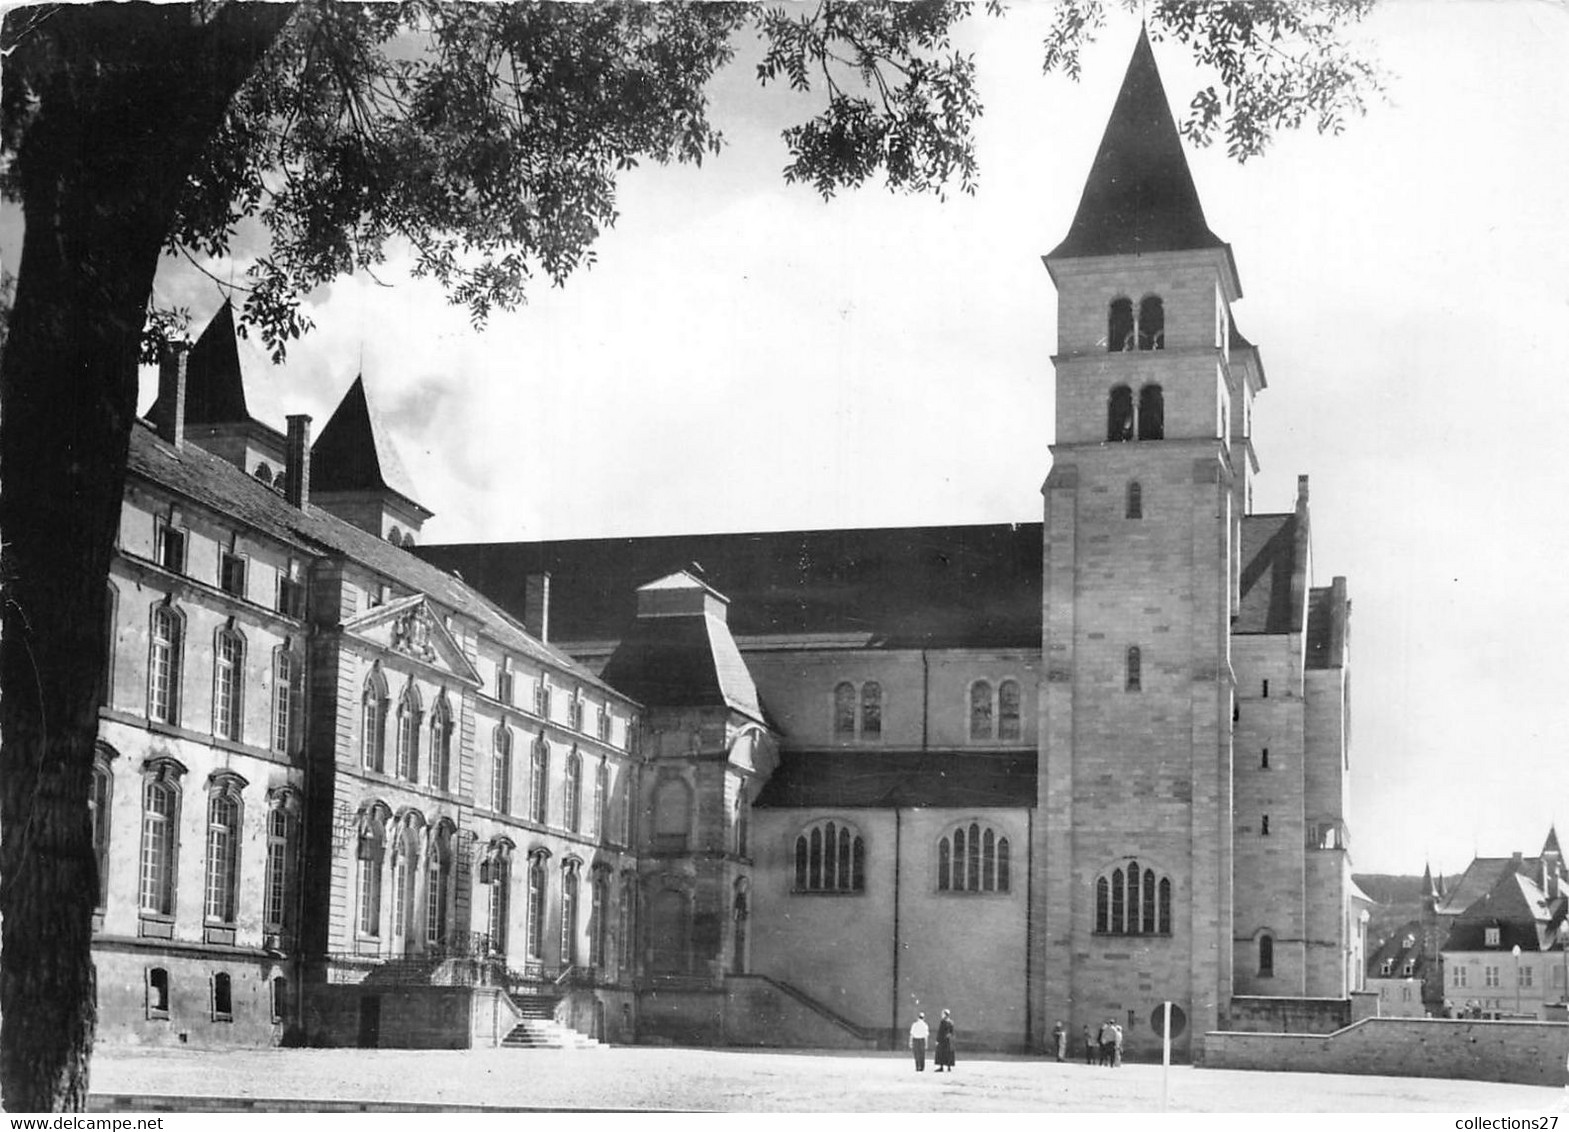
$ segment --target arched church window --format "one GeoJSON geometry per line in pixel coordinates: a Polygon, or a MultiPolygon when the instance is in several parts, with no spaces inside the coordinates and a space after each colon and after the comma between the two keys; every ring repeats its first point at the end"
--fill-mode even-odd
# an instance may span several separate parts
{"type": "Polygon", "coordinates": [[[1129,935],[1171,934],[1170,880],[1132,860],[1108,868],[1095,881],[1095,929],[1096,934],[1129,935]]]}
{"type": "Polygon", "coordinates": [[[1140,391],[1138,417],[1138,439],[1143,440],[1160,440],[1164,438],[1163,390],[1160,384],[1145,384],[1140,391]]]}
{"type": "Polygon", "coordinates": [[[1134,349],[1136,342],[1132,301],[1126,297],[1118,297],[1111,302],[1108,315],[1107,347],[1109,352],[1120,352],[1134,349]]]}
{"type": "Polygon", "coordinates": [[[1108,402],[1107,440],[1111,442],[1128,441],[1134,439],[1134,416],[1132,391],[1127,385],[1116,385],[1110,391],[1108,402]]]}
{"type": "Polygon", "coordinates": [[[973,821],[956,826],[939,839],[937,890],[943,892],[1009,892],[1011,883],[1010,852],[1009,839],[991,827],[973,821]]]}
{"type": "Polygon", "coordinates": [[[1141,484],[1137,481],[1130,481],[1126,489],[1125,515],[1126,519],[1142,519],[1142,491],[1141,484]]]}
{"type": "Polygon", "coordinates": [[[989,739],[993,737],[993,704],[992,687],[988,681],[979,680],[972,684],[970,689],[969,730],[971,739],[989,739]]]}
{"type": "Polygon", "coordinates": [[[795,846],[794,892],[860,892],[865,890],[865,841],[856,828],[846,823],[829,820],[814,825],[798,834],[795,846]]]}
{"type": "Polygon", "coordinates": [[[1140,301],[1137,332],[1139,351],[1164,349],[1164,311],[1162,298],[1154,295],[1147,295],[1140,301]]]}

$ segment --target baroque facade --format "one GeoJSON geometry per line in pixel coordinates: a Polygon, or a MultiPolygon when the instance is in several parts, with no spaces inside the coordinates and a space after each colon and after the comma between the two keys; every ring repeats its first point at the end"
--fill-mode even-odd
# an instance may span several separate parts
{"type": "Polygon", "coordinates": [[[465,1045],[498,1041],[529,1001],[602,1038],[869,1048],[894,1042],[917,1010],[950,1008],[970,1048],[1039,1049],[1053,1026],[1122,1021],[1130,1056],[1154,1054],[1167,1001],[1179,1055],[1226,1022],[1233,995],[1343,999],[1364,967],[1347,854],[1349,603],[1343,578],[1314,587],[1306,478],[1283,513],[1253,511],[1253,398],[1267,387],[1260,357],[1231,315],[1242,293],[1230,247],[1209,231],[1147,41],[1141,38],[1066,239],[1043,259],[1058,290],[1057,421],[1041,523],[440,546],[417,545],[427,519],[359,380],[313,443],[303,416],[281,434],[249,417],[227,307],[191,351],[166,362],[149,425],[135,430],[114,586],[95,829],[105,877],[98,951],[105,1031],[132,1041],[465,1045]]]}

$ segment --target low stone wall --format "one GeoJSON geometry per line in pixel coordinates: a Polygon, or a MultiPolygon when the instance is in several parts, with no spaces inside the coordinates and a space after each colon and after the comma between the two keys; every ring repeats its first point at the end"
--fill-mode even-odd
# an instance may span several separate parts
{"type": "Polygon", "coordinates": [[[311,1045],[331,1047],[372,1046],[382,1048],[458,1049],[496,1046],[519,1020],[505,993],[497,988],[429,986],[398,987],[368,984],[314,984],[305,989],[305,1041],[311,1045]]]}
{"type": "Polygon", "coordinates": [[[1231,1001],[1227,1027],[1229,1032],[1311,1034],[1329,1034],[1345,1028],[1353,1021],[1350,1002],[1346,999],[1277,997],[1271,996],[1235,996],[1231,1001]]]}
{"type": "Polygon", "coordinates": [[[1209,1068],[1454,1078],[1560,1087],[1566,1085],[1566,1061],[1569,1057],[1569,1024],[1528,1021],[1489,1021],[1393,1018],[1368,1018],[1329,1035],[1270,1033],[1214,1032],[1205,1035],[1196,1064],[1209,1068]]]}

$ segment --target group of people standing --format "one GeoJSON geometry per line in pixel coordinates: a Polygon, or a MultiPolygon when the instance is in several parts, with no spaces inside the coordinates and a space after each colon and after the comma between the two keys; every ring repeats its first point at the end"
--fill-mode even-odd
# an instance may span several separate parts
{"type": "MultiPolygon", "coordinates": [[[[954,1054],[954,1040],[955,1028],[948,1009],[943,1009],[937,1026],[934,1063],[935,1072],[952,1071],[955,1063],[954,1054]]],[[[925,1070],[927,1040],[931,1034],[923,1011],[911,1025],[909,1041],[917,1073],[925,1070]]]]}

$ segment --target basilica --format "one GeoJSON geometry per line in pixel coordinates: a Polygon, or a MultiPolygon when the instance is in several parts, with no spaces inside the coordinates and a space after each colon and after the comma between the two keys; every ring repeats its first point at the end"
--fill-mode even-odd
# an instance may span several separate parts
{"type": "Polygon", "coordinates": [[[96,947],[104,1038],[137,1043],[477,1046],[512,1041],[537,1018],[601,1041],[888,1048],[920,1011],[951,1010],[969,1049],[1039,1050],[1053,1028],[1122,1023],[1129,1057],[1158,1056],[1167,1013],[1178,1056],[1192,1056],[1250,1000],[1344,999],[1359,986],[1364,946],[1348,861],[1349,601],[1344,578],[1314,585],[1307,477],[1281,511],[1254,510],[1253,399],[1268,387],[1259,351],[1236,326],[1241,285],[1231,246],[1209,229],[1147,39],[1141,36],[1065,238],[1042,258],[1057,291],[1056,441],[1043,456],[1040,522],[454,545],[425,543],[428,520],[362,377],[316,436],[302,415],[280,431],[249,416],[230,309],[222,308],[193,348],[166,356],[157,400],[135,435],[112,587],[93,819],[102,875],[96,947]]]}

